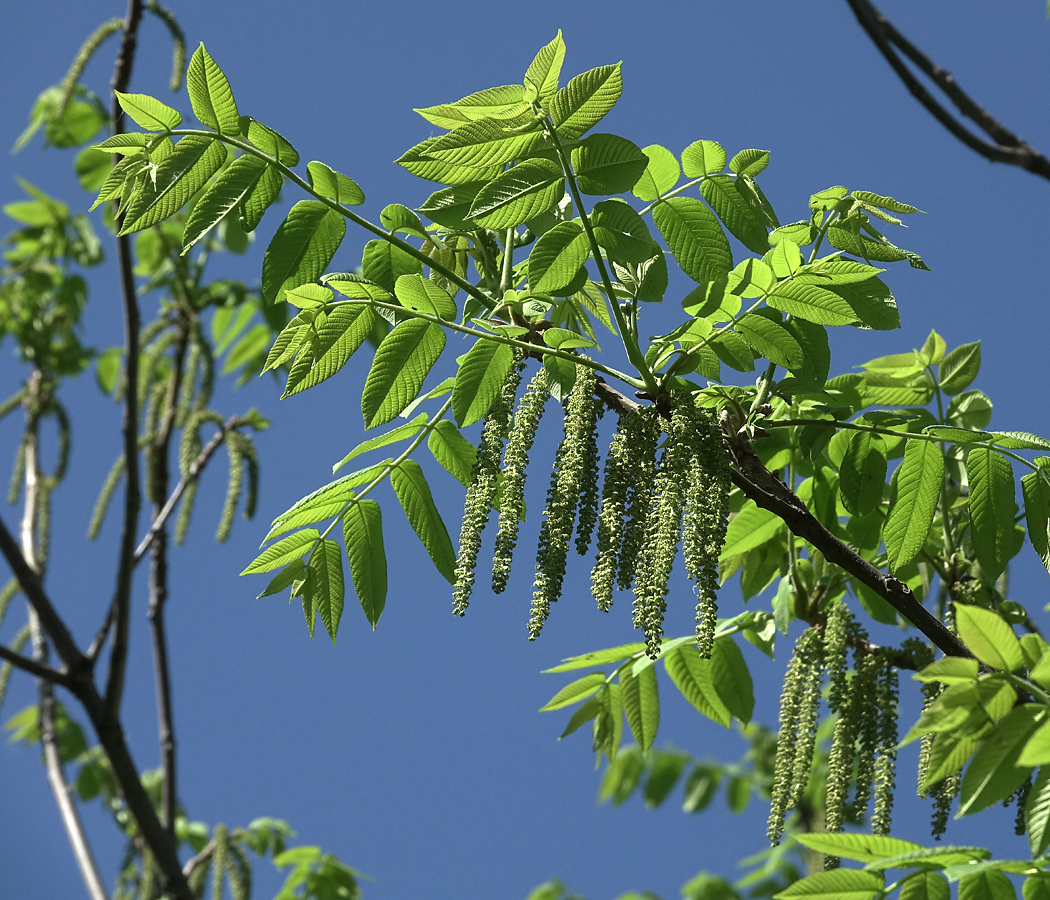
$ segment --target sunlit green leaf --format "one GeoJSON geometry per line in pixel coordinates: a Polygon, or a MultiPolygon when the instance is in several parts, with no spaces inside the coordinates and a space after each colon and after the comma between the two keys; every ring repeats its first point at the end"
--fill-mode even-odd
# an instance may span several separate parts
{"type": "Polygon", "coordinates": [[[907,443],[904,458],[896,476],[896,496],[891,506],[884,531],[888,562],[892,571],[898,571],[915,559],[925,542],[930,530],[941,490],[944,471],[944,457],[936,445],[928,441],[912,440],[907,443]]]}
{"type": "Polygon", "coordinates": [[[725,168],[727,156],[726,152],[717,142],[706,140],[699,140],[692,143],[682,151],[682,169],[687,178],[697,178],[721,172],[725,168]]]}
{"type": "Polygon", "coordinates": [[[311,528],[307,528],[285,537],[262,552],[240,574],[244,575],[269,571],[282,567],[293,560],[300,558],[319,537],[318,530],[311,528]]]}
{"type": "Polygon", "coordinates": [[[310,557],[309,566],[314,576],[316,589],[316,609],[334,645],[344,603],[344,585],[342,565],[342,552],[337,542],[329,539],[324,539],[310,557]]]}
{"type": "Polygon", "coordinates": [[[125,93],[113,91],[123,111],[140,127],[149,131],[166,131],[177,127],[182,120],[181,113],[149,95],[125,93]]]}
{"type": "Polygon", "coordinates": [[[1020,645],[1010,626],[994,611],[961,603],[956,605],[955,615],[959,636],[978,659],[986,665],[1003,672],[1012,672],[1023,666],[1024,660],[1020,645]]]}
{"type": "Polygon", "coordinates": [[[262,290],[264,301],[270,303],[278,302],[287,288],[318,280],[330,263],[345,234],[346,219],[317,200],[303,200],[295,204],[271,240],[263,259],[262,290]]]}
{"type": "Polygon", "coordinates": [[[401,305],[408,309],[454,321],[457,315],[456,304],[446,291],[438,285],[418,274],[400,275],[395,282],[394,293],[401,305]]]}
{"type": "Polygon", "coordinates": [[[552,711],[572,705],[594,695],[605,684],[606,678],[603,673],[595,672],[587,675],[563,687],[542,707],[539,711],[552,711]]]}
{"type": "Polygon", "coordinates": [[[882,876],[874,872],[852,869],[840,868],[811,875],[794,882],[785,889],[773,895],[774,900],[787,900],[787,898],[806,898],[806,900],[874,900],[881,895],[884,881],[882,876]]]}
{"type": "Polygon", "coordinates": [[[393,468],[390,475],[391,484],[411,526],[419,538],[438,571],[451,583],[455,582],[456,555],[447,530],[434,502],[430,489],[420,466],[414,460],[406,459],[393,468]]]}
{"type": "Polygon", "coordinates": [[[658,144],[653,144],[641,149],[648,163],[641,176],[633,187],[631,192],[640,199],[647,202],[654,201],[672,189],[677,183],[681,174],[677,158],[666,148],[658,144]]]}
{"type": "Polygon", "coordinates": [[[354,588],[367,619],[374,630],[384,609],[387,591],[387,565],[382,532],[382,515],[380,505],[371,499],[361,499],[352,504],[343,519],[343,535],[354,588]]]}
{"type": "Polygon", "coordinates": [[[493,401],[500,391],[507,375],[514,363],[513,350],[509,345],[482,338],[477,340],[462,360],[456,378],[456,383],[452,396],[452,409],[458,426],[464,427],[480,420],[487,415],[493,401]]]}
{"type": "Polygon", "coordinates": [[[656,674],[653,666],[648,666],[635,673],[629,665],[620,670],[623,708],[632,734],[644,753],[653,743],[659,724],[659,701],[656,674]]]}
{"type": "Polygon", "coordinates": [[[365,199],[364,191],[351,179],[332,169],[324,163],[316,161],[311,161],[306,165],[311,186],[317,193],[340,204],[352,206],[364,203],[365,199]]]}
{"type": "Polygon", "coordinates": [[[939,367],[939,377],[941,388],[944,392],[950,395],[958,394],[970,385],[979,372],[981,360],[981,349],[980,342],[976,341],[956,348],[946,354],[939,367]]]}
{"type": "Polygon", "coordinates": [[[1044,708],[1036,704],[1025,704],[1011,710],[986,737],[963,775],[960,791],[958,817],[975,813],[1009,797],[1028,777],[1031,768],[1017,765],[1019,755],[1032,734],[1045,718],[1044,708]]]}
{"type": "Polygon", "coordinates": [[[764,221],[747,201],[746,197],[740,193],[738,180],[726,175],[711,175],[700,184],[700,193],[708,203],[728,230],[749,249],[756,253],[763,254],[769,249],[768,232],[764,221]]]}
{"type": "Polygon", "coordinates": [[[732,254],[726,237],[716,218],[701,201],[686,197],[673,197],[659,202],[653,209],[653,218],[676,260],[688,276],[699,283],[714,281],[720,276],[727,275],[733,268],[732,254]]]}
{"type": "Polygon", "coordinates": [[[525,99],[525,88],[521,85],[505,85],[478,91],[452,103],[438,105],[414,110],[429,122],[447,130],[455,129],[465,123],[509,112],[514,113],[519,112],[526,108],[525,99]]]}
{"type": "Polygon", "coordinates": [[[586,194],[608,195],[630,191],[642,176],[650,162],[645,153],[629,140],[612,134],[592,134],[571,150],[571,165],[577,177],[579,189],[586,194]]]}
{"type": "Polygon", "coordinates": [[[197,201],[187,219],[183,236],[183,255],[228,214],[243,203],[255,188],[267,167],[265,162],[253,156],[243,155],[232,162],[197,201]]]}
{"type": "Polygon", "coordinates": [[[1014,546],[1015,491],[1011,464],[1008,459],[987,445],[975,445],[967,452],[966,469],[970,487],[969,506],[972,541],[984,574],[990,581],[998,578],[1006,566],[1014,546]]]}
{"type": "Polygon", "coordinates": [[[543,105],[557,91],[560,73],[566,50],[560,28],[555,38],[539,50],[526,72],[523,80],[530,99],[537,100],[543,105]]]}
{"type": "Polygon", "coordinates": [[[526,222],[553,208],[564,194],[564,176],[560,166],[550,160],[538,158],[523,161],[484,186],[476,197],[468,217],[484,227],[495,229],[509,228],[526,222]]]}
{"type": "Polygon", "coordinates": [[[613,108],[622,91],[621,63],[592,69],[572,78],[565,87],[555,93],[547,108],[560,137],[570,139],[579,137],[596,124],[613,108]]]}
{"type": "Polygon", "coordinates": [[[561,222],[540,236],[528,259],[529,287],[536,292],[555,293],[570,285],[590,255],[590,248],[582,227],[574,222],[561,222]]]}
{"type": "Polygon", "coordinates": [[[862,516],[874,510],[881,502],[884,490],[887,468],[886,443],[880,435],[865,431],[856,431],[851,434],[840,467],[839,493],[845,507],[853,516],[862,516]]]}
{"type": "Polygon", "coordinates": [[[445,332],[440,326],[420,319],[411,319],[399,323],[384,339],[377,350],[362,391],[362,408],[367,429],[391,420],[414,399],[445,345],[445,332]]]}
{"type": "Polygon", "coordinates": [[[235,135],[240,133],[240,118],[230,85],[224,73],[201,43],[192,56],[187,69],[186,84],[194,114],[201,123],[215,129],[224,134],[235,135]]]}

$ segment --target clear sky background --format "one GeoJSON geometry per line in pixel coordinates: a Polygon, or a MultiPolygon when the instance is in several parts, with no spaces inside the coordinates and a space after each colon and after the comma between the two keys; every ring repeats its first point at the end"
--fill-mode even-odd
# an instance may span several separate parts
{"type": "MultiPolygon", "coordinates": [[[[386,492],[384,525],[391,564],[388,606],[376,633],[350,603],[335,649],[322,634],[309,642],[299,609],[280,598],[253,599],[266,582],[236,575],[251,560],[271,518],[330,477],[330,467],[363,437],[358,397],[364,369],[352,363],[336,379],[280,404],[278,386],[266,377],[214,401],[227,414],[258,406],[275,424],[258,438],[263,478],[257,521],[239,521],[222,551],[211,542],[224,482],[223,463],[209,473],[189,542],[174,554],[170,619],[182,801],[192,818],[237,826],[265,814],[288,819],[304,843],[319,845],[376,879],[364,887],[368,899],[518,897],[553,875],[593,900],[648,888],[669,899],[700,868],[735,876],[734,861],[763,847],[765,808],[759,800],[735,818],[717,801],[704,816],[685,817],[671,800],[661,808],[599,806],[590,742],[582,732],[558,744],[566,713],[536,713],[565,679],[538,673],[566,656],[634,640],[627,596],[603,617],[587,593],[589,562],[572,557],[566,591],[538,643],[526,642],[532,547],[554,432],[546,431],[531,474],[533,522],[522,538],[516,576],[501,598],[480,587],[466,619],[452,617],[450,595],[386,492]]],[[[363,213],[374,219],[388,202],[419,205],[432,189],[391,162],[433,129],[410,110],[520,79],[533,54],[562,27],[569,50],[563,76],[624,59],[624,97],[598,129],[679,150],[699,138],[773,151],[761,184],[784,223],[805,217],[809,194],[835,184],[891,195],[927,211],[894,239],[923,255],[932,273],[897,266],[886,276],[901,308],[902,331],[833,333],[833,372],[843,372],[873,356],[919,347],[933,326],[953,345],[982,339],[984,370],[976,384],[995,401],[994,426],[1050,435],[1046,397],[1048,183],[1016,169],[992,165],[961,146],[908,95],[857,25],[845,3],[702,0],[688,2],[374,3],[171,0],[192,49],[202,39],[230,79],[241,111],[283,132],[306,160],[319,159],[359,181],[369,198],[363,213]]],[[[1043,3],[884,2],[884,12],[996,116],[1037,148],[1050,152],[1050,28],[1043,3]]],[[[63,395],[74,416],[75,456],[56,502],[49,589],[81,641],[87,644],[112,591],[117,527],[112,519],[95,546],[82,539],[96,491],[119,449],[119,410],[87,376],[63,395]]],[[[0,896],[36,900],[84,895],[35,753],[6,747],[0,754],[0,896]]],[[[124,13],[120,3],[8,3],[0,36],[0,148],[12,147],[37,93],[60,79],[84,38],[104,19],[124,13]]],[[[137,585],[126,728],[139,766],[158,765],[143,579],[137,585]]],[[[72,153],[40,149],[39,139],[17,156],[0,155],[0,201],[20,200],[16,174],[76,207],[91,204],[71,176],[72,153]]],[[[664,681],[660,744],[731,760],[743,750],[737,737],[700,718],[664,681]]],[[[159,21],[145,18],[131,90],[154,94],[189,115],[188,101],[167,91],[171,47],[159,21]]],[[[122,326],[112,270],[94,273],[83,339],[99,349],[120,343],[122,326]]],[[[1025,856],[1028,848],[994,812],[991,818],[951,826],[949,840],[993,845],[1001,855],[1025,856]]],[[[788,645],[781,640],[776,664],[744,645],[760,694],[757,717],[775,724],[776,694],[788,645]]],[[[1014,567],[1011,596],[1038,612],[1047,600],[1047,575],[1028,547],[1014,567]]],[[[247,255],[218,262],[211,274],[258,282],[263,247],[280,220],[271,212],[247,255]]],[[[920,841],[928,836],[926,806],[909,801],[912,756],[903,757],[897,834],[920,841]]],[[[122,844],[104,815],[88,808],[88,828],[107,880],[116,872],[122,844]]],[[[682,580],[671,597],[668,634],[691,633],[693,600],[682,580]]],[[[116,41],[106,44],[84,79],[102,94],[109,81],[116,41]]],[[[462,490],[435,473],[439,505],[455,530],[462,490]]],[[[332,268],[353,269],[365,237],[350,231],[332,268]]],[[[18,677],[2,717],[33,701],[32,683],[18,677]]],[[[0,353],[5,397],[21,376],[8,344],[0,353]]],[[[270,896],[279,880],[259,865],[256,897],[270,896]]],[[[17,422],[0,427],[3,458],[14,452],[17,422]]],[[[731,583],[721,593],[725,615],[739,610],[739,590],[731,583]]],[[[10,527],[19,511],[0,507],[10,527]]],[[[286,188],[283,208],[299,198],[286,188]]]]}

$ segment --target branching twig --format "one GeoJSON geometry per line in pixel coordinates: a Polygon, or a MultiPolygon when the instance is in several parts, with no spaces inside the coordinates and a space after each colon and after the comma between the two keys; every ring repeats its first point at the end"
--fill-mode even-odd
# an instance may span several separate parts
{"type": "Polygon", "coordinates": [[[68,674],[40,664],[33,660],[9,649],[5,645],[0,645],[0,659],[11,663],[14,667],[22,670],[36,677],[61,686],[68,687],[72,684],[68,674]]]}
{"type": "Polygon", "coordinates": [[[1000,123],[958,86],[951,74],[937,65],[916,47],[868,0],[846,0],[859,23],[911,93],[944,127],[969,148],[990,161],[1014,165],[1050,180],[1050,159],[1038,152],[1000,123]],[[987,141],[977,136],[931,94],[912,72],[898,54],[898,49],[949,98],[961,115],[971,119],[992,141],[987,141]]]}

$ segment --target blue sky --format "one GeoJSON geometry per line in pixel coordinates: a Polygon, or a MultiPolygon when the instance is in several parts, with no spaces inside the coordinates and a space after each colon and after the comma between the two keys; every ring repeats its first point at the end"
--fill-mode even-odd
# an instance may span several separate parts
{"type": "MultiPolygon", "coordinates": [[[[193,818],[236,826],[263,814],[286,818],[300,835],[372,876],[366,898],[519,896],[553,875],[594,900],[646,888],[669,898],[700,868],[732,875],[734,861],[763,847],[765,809],[756,801],[738,818],[716,805],[702,817],[686,817],[670,802],[657,811],[596,805],[598,781],[586,736],[556,742],[566,715],[535,712],[564,682],[538,673],[568,655],[635,640],[625,596],[607,617],[596,612],[587,590],[588,563],[572,559],[566,591],[538,643],[527,643],[529,538],[523,537],[517,575],[503,597],[479,589],[466,619],[452,617],[450,593],[394,507],[385,504],[391,582],[387,610],[376,632],[349,606],[337,644],[307,638],[300,611],[278,598],[254,599],[264,582],[236,576],[253,556],[271,517],[329,478],[330,467],[363,437],[357,394],[364,369],[352,363],[338,378],[280,404],[278,387],[266,377],[215,401],[228,414],[258,405],[275,425],[258,439],[264,478],[258,519],[238,525],[222,550],[211,542],[224,479],[210,471],[192,537],[175,555],[170,619],[183,802],[193,818]]],[[[374,4],[186,1],[172,4],[193,49],[202,40],[230,78],[240,109],[284,133],[307,160],[320,159],[361,183],[372,219],[389,201],[418,206],[431,190],[391,162],[433,129],[410,110],[520,79],[534,52],[561,28],[568,46],[565,75],[623,59],[625,94],[600,129],[677,151],[700,137],[773,152],[761,184],[784,222],[804,217],[809,194],[836,183],[890,195],[926,210],[899,241],[922,254],[932,272],[895,268],[887,277],[900,305],[903,329],[892,333],[842,330],[832,338],[834,373],[876,356],[920,346],[933,326],[953,345],[981,338],[984,370],[977,383],[994,401],[996,426],[1050,435],[1050,414],[1042,395],[1047,335],[1045,183],[1026,173],[985,162],[957,143],[910,98],[857,26],[845,3],[786,4],[763,0],[640,3],[539,2],[513,7],[477,2],[374,4]]],[[[1050,29],[1042,4],[897,3],[883,10],[1001,121],[1037,147],[1050,152],[1050,120],[1041,109],[1050,83],[1050,29]]],[[[82,539],[96,490],[118,450],[119,411],[86,377],[65,395],[74,416],[76,458],[56,501],[50,591],[86,644],[113,586],[114,523],[93,546],[82,539]]],[[[0,829],[6,895],[29,898],[78,897],[82,891],[42,771],[31,752],[0,750],[0,829]]],[[[38,92],[59,81],[83,39],[121,5],[96,3],[9,5],[0,39],[0,147],[12,147],[38,92]]],[[[158,764],[143,584],[138,584],[126,728],[141,767],[158,764]]],[[[73,205],[91,203],[72,179],[71,155],[35,144],[16,156],[0,155],[0,201],[20,200],[15,174],[73,205]]],[[[659,743],[731,760],[743,749],[736,737],[698,717],[666,684],[659,743]]],[[[166,91],[171,51],[159,22],[146,19],[131,90],[154,94],[189,114],[188,101],[166,91]]],[[[119,343],[122,329],[112,273],[93,274],[84,340],[100,349],[119,343]]],[[[1011,594],[1035,611],[1045,603],[1046,574],[1029,548],[1014,567],[1011,594]]],[[[745,647],[759,694],[758,718],[773,723],[785,643],[775,665],[745,647]]],[[[217,263],[213,275],[258,282],[262,248],[279,219],[271,218],[249,254],[217,263]]],[[[121,847],[105,817],[88,811],[89,830],[107,879],[115,872],[121,847]]],[[[906,756],[901,773],[900,836],[924,840],[926,808],[905,801],[911,780],[906,756]]],[[[110,43],[86,72],[87,84],[104,92],[116,44],[110,43]]],[[[669,634],[691,632],[692,600],[671,602],[669,634]]],[[[445,520],[455,522],[461,491],[435,476],[445,520]]],[[[350,232],[333,268],[353,268],[365,237],[350,232]]],[[[1002,830],[962,823],[948,838],[982,843],[1002,830]]],[[[540,507],[550,432],[532,475],[533,507],[540,507]]],[[[4,717],[31,701],[31,684],[20,678],[5,705],[4,717]]],[[[20,375],[6,348],[0,354],[5,397],[20,375]]],[[[1006,833],[995,848],[1004,855],[1025,855],[1026,846],[1006,833]]],[[[727,615],[740,608],[738,590],[730,583],[720,597],[727,615]]],[[[17,430],[8,422],[0,430],[4,459],[13,450],[17,430]]],[[[276,880],[259,867],[257,897],[267,897],[276,880]]],[[[1,508],[9,526],[18,511],[1,508]]]]}

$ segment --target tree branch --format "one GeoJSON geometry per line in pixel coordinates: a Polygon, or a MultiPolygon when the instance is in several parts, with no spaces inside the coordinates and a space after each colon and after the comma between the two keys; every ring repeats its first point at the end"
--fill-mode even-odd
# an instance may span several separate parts
{"type": "MultiPolygon", "coordinates": [[[[113,642],[105,695],[109,716],[116,718],[122,699],[128,648],[131,584],[134,565],[135,535],[141,501],[138,462],[138,367],[140,319],[135,286],[130,242],[127,236],[117,236],[118,263],[125,328],[125,358],[126,388],[123,409],[123,430],[125,465],[125,500],[117,577],[113,601],[113,642]]],[[[126,92],[130,80],[142,10],[141,0],[128,0],[121,45],[116,60],[111,86],[112,134],[123,132],[123,112],[115,92],[126,92]]],[[[118,213],[117,219],[118,231],[123,217],[118,213]]]]}
{"type": "Polygon", "coordinates": [[[990,161],[1015,165],[1050,181],[1050,160],[1027,144],[994,118],[957,85],[952,74],[936,64],[913,44],[868,0],[846,0],[860,25],[914,97],[951,133],[965,145],[990,161]],[[992,141],[987,141],[977,136],[935,98],[915,76],[898,54],[898,49],[949,98],[960,114],[972,120],[992,141]]]}
{"type": "Polygon", "coordinates": [[[40,679],[68,688],[72,684],[69,675],[44,665],[11,650],[4,645],[0,645],[0,659],[8,662],[16,668],[20,669],[40,679]]]}

